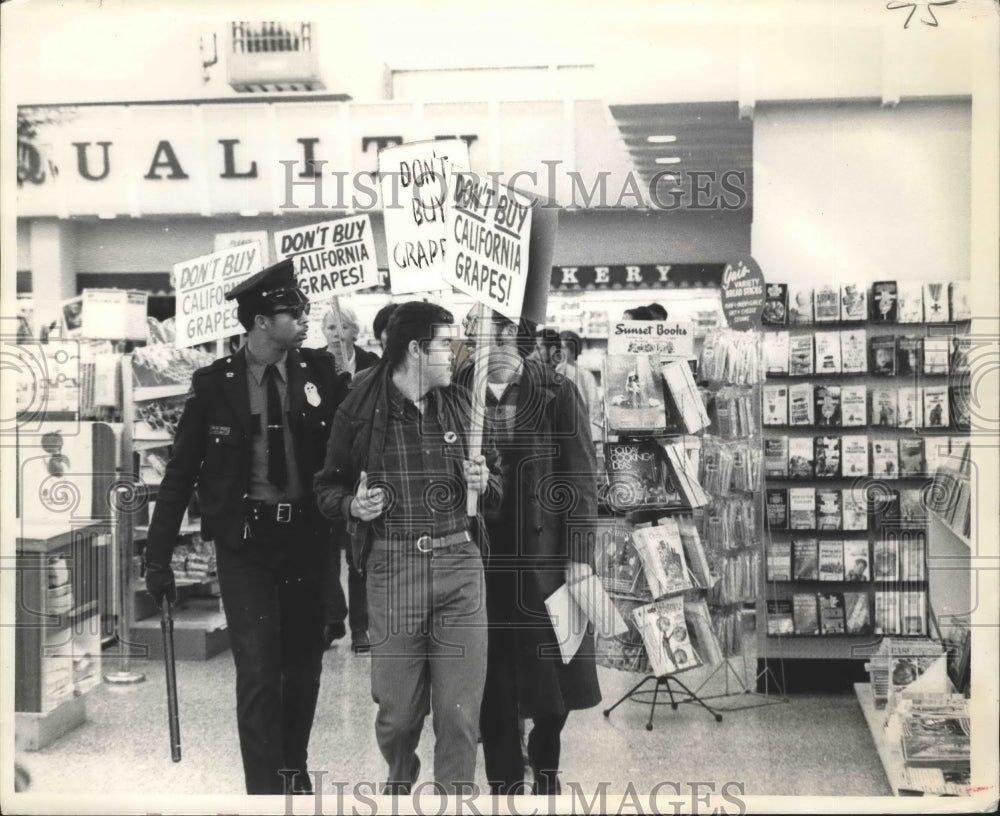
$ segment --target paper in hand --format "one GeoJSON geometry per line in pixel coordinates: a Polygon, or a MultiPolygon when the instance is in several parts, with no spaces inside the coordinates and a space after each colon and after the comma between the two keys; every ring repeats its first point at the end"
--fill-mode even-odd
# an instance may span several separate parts
{"type": "Polygon", "coordinates": [[[587,618],[583,609],[571,596],[568,585],[564,584],[544,601],[557,638],[563,663],[568,664],[577,653],[586,632],[587,618]]]}
{"type": "Polygon", "coordinates": [[[605,638],[612,638],[623,634],[628,631],[628,626],[621,616],[596,575],[591,573],[587,577],[568,585],[571,596],[593,625],[598,635],[605,638]]]}

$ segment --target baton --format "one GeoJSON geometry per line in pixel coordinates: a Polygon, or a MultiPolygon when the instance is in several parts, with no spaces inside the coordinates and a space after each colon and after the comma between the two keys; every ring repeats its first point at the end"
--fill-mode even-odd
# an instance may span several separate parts
{"type": "Polygon", "coordinates": [[[171,613],[171,605],[169,600],[165,595],[162,602],[161,626],[164,644],[164,656],[166,672],[167,696],[171,754],[172,761],[178,763],[181,759],[181,749],[175,664],[173,633],[174,624],[171,613]]]}

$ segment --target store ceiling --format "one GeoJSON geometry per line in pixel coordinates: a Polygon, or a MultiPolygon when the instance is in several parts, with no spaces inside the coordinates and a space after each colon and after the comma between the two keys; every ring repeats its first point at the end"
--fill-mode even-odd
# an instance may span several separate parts
{"type": "Polygon", "coordinates": [[[669,189],[678,186],[690,193],[693,182],[691,171],[714,173],[716,182],[727,172],[745,173],[743,186],[748,193],[752,193],[752,143],[753,127],[751,119],[740,119],[738,102],[623,105],[611,105],[610,109],[638,173],[642,175],[647,186],[658,173],[670,173],[677,177],[676,181],[663,177],[657,182],[661,202],[669,189]],[[674,141],[657,142],[650,139],[669,136],[677,137],[674,141]],[[656,162],[657,159],[681,159],[677,163],[656,162]]]}

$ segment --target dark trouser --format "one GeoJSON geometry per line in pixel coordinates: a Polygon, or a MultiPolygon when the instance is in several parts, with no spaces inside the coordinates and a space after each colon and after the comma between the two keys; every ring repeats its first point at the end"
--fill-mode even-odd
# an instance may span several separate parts
{"type": "Polygon", "coordinates": [[[470,542],[431,554],[418,553],[412,544],[389,545],[376,541],[367,565],[370,630],[372,643],[371,676],[372,697],[379,706],[375,726],[377,742],[388,767],[387,792],[408,792],[420,769],[416,753],[425,717],[433,707],[434,748],[434,780],[449,793],[467,792],[474,783],[477,749],[477,734],[486,664],[486,621],[482,562],[477,544],[470,542]]]}
{"type": "Polygon", "coordinates": [[[217,569],[237,678],[237,717],[247,794],[283,794],[284,780],[279,769],[307,770],[307,749],[317,701],[324,648],[320,577],[326,541],[312,532],[305,523],[288,530],[280,529],[257,534],[236,553],[220,545],[217,549],[217,569]]]}
{"type": "Polygon", "coordinates": [[[364,573],[354,569],[352,550],[349,537],[342,523],[333,523],[329,562],[324,574],[323,592],[324,624],[341,623],[347,620],[351,632],[367,631],[368,627],[367,592],[364,573]],[[346,558],[348,573],[348,597],[345,599],[341,581],[342,550],[346,558]]]}
{"type": "MultiPolygon", "coordinates": [[[[517,659],[517,635],[512,629],[491,627],[489,637],[487,674],[480,719],[480,725],[487,779],[494,794],[524,793],[524,768],[521,748],[518,698],[515,667],[517,659]]],[[[535,716],[528,740],[528,753],[536,784],[535,793],[546,794],[557,791],[562,730],[568,717],[566,713],[535,716]]]]}

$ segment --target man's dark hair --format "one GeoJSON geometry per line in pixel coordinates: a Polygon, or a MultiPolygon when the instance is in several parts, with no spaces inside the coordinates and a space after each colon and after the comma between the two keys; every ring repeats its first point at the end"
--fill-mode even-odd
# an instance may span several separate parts
{"type": "Polygon", "coordinates": [[[578,334],[570,330],[563,330],[559,335],[561,340],[571,352],[574,361],[578,358],[582,351],[582,339],[578,334]]]}
{"type": "Polygon", "coordinates": [[[259,314],[266,315],[270,314],[266,305],[258,300],[250,300],[237,303],[237,319],[247,333],[253,328],[255,316],[259,314]]]}
{"type": "Polygon", "coordinates": [[[389,303],[380,309],[376,314],[373,320],[372,327],[374,336],[377,341],[381,339],[382,332],[385,330],[393,314],[398,308],[400,304],[394,303],[389,303]]]}
{"type": "Polygon", "coordinates": [[[655,320],[666,320],[668,316],[666,309],[658,303],[654,302],[646,306],[647,311],[648,310],[655,320]]]}
{"type": "Polygon", "coordinates": [[[437,304],[418,301],[411,301],[399,305],[392,314],[387,326],[387,336],[385,350],[385,358],[392,369],[400,367],[405,359],[410,342],[415,339],[422,347],[433,338],[435,326],[454,324],[453,314],[437,304]]]}
{"type": "Polygon", "coordinates": [[[549,328],[545,328],[538,333],[538,337],[549,356],[554,352],[561,353],[561,338],[559,334],[555,329],[549,328]]]}
{"type": "Polygon", "coordinates": [[[629,320],[644,321],[654,320],[655,319],[649,308],[645,306],[641,306],[624,310],[624,318],[629,320]]]}

